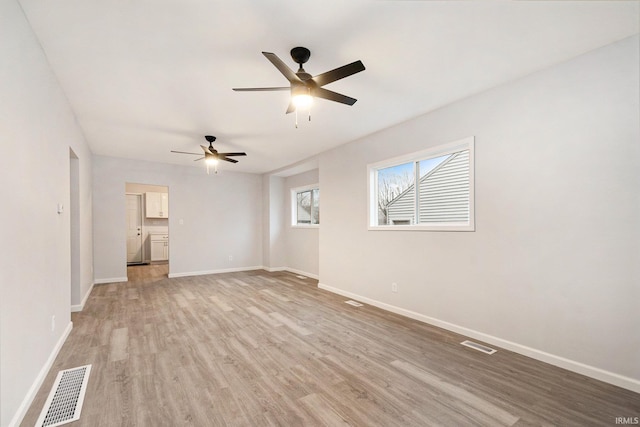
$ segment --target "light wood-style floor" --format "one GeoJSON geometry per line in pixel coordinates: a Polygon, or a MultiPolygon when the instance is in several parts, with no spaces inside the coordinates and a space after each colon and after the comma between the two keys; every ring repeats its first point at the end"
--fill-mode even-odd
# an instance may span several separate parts
{"type": "Polygon", "coordinates": [[[74,328],[21,425],[33,427],[58,371],[86,364],[93,364],[81,420],[69,426],[312,426],[321,425],[386,426],[512,426],[551,425],[564,426],[616,425],[616,417],[640,417],[640,395],[503,350],[490,356],[460,345],[461,336],[369,306],[355,308],[344,303],[345,298],[318,289],[314,280],[287,273],[247,272],[169,279],[159,266],[129,267],[129,282],[95,286],[83,312],[72,314],[74,328]]]}

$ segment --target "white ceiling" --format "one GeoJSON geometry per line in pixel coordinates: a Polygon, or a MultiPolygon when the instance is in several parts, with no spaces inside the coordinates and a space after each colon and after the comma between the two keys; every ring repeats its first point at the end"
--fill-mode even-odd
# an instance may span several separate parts
{"type": "Polygon", "coordinates": [[[260,173],[275,170],[450,103],[639,32],[639,1],[539,1],[259,0],[19,0],[74,111],[92,151],[96,154],[179,164],[195,164],[192,156],[173,154],[169,150],[198,151],[206,133],[218,136],[216,147],[221,151],[245,151],[249,154],[236,165],[224,164],[227,170],[260,173]],[[305,71],[315,75],[360,59],[368,69],[326,87],[359,99],[353,107],[318,99],[312,109],[312,122],[301,116],[296,130],[294,114],[284,115],[288,102],[288,92],[233,92],[231,87],[287,86],[285,79],[260,52],[271,51],[296,70],[288,51],[295,46],[308,47],[312,54],[305,71]]]}

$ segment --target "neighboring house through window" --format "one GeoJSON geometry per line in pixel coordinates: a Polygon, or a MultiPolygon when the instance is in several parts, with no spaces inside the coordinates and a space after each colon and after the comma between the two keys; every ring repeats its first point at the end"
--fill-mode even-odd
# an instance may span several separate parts
{"type": "Polygon", "coordinates": [[[368,166],[369,178],[369,228],[384,230],[436,230],[471,231],[475,230],[474,221],[473,181],[474,161],[474,138],[470,137],[456,142],[377,163],[368,166]]]}
{"type": "Polygon", "coordinates": [[[318,226],[320,222],[319,208],[320,196],[318,184],[291,189],[292,213],[292,226],[318,226]]]}

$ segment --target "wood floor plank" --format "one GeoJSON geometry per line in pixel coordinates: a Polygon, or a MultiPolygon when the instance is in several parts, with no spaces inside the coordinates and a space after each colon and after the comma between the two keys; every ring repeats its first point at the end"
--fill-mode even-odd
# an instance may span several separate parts
{"type": "Polygon", "coordinates": [[[304,327],[299,325],[298,323],[291,319],[277,312],[269,313],[269,315],[279,322],[290,328],[292,330],[302,335],[310,335],[313,333],[308,329],[304,327]]]}
{"type": "Polygon", "coordinates": [[[432,387],[438,391],[447,394],[455,401],[461,402],[474,409],[476,414],[482,414],[487,416],[491,420],[486,420],[498,425],[511,426],[518,421],[517,417],[498,407],[482,399],[462,388],[452,384],[429,372],[404,361],[399,360],[391,361],[391,365],[432,387]]]}
{"type": "Polygon", "coordinates": [[[277,299],[283,302],[290,302],[291,300],[285,296],[282,295],[269,289],[262,289],[261,292],[268,294],[268,295],[277,299]]]}
{"type": "Polygon", "coordinates": [[[233,309],[234,308],[230,306],[220,299],[220,297],[214,295],[209,298],[223,311],[232,311],[233,309]]]}
{"type": "Polygon", "coordinates": [[[264,312],[260,310],[254,306],[251,306],[247,308],[247,312],[248,311],[259,318],[260,320],[269,325],[272,327],[275,327],[282,326],[282,323],[269,316],[264,312]]]}
{"type": "Polygon", "coordinates": [[[315,394],[310,394],[299,399],[298,400],[322,425],[329,427],[348,426],[349,424],[321,395],[315,394]]]}
{"type": "Polygon", "coordinates": [[[128,335],[128,328],[120,328],[112,330],[110,342],[110,353],[109,360],[112,362],[128,359],[128,348],[129,344],[128,335]]]}
{"type": "Polygon", "coordinates": [[[503,350],[489,356],[459,345],[465,337],[370,306],[354,307],[345,304],[343,297],[318,289],[316,280],[282,272],[251,271],[168,279],[166,264],[128,267],[129,281],[95,286],[82,312],[71,314],[74,326],[21,425],[33,427],[58,370],[92,363],[92,369],[81,418],[74,426],[343,426],[539,426],[543,425],[578,426],[615,425],[615,417],[640,415],[640,395],[503,350]]]}

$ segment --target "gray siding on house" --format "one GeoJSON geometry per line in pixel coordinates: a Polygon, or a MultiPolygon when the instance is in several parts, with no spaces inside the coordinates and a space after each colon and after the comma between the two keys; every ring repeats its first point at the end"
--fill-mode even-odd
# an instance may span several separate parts
{"type": "Polygon", "coordinates": [[[392,224],[396,221],[400,221],[409,220],[411,225],[415,223],[415,205],[414,198],[415,186],[411,185],[408,189],[390,202],[387,209],[388,217],[388,224],[392,224]]]}
{"type": "Polygon", "coordinates": [[[432,172],[421,179],[419,187],[419,197],[420,223],[449,222],[467,222],[469,218],[469,151],[464,151],[455,154],[432,172]]]}
{"type": "MultiPolygon", "coordinates": [[[[469,222],[469,151],[465,150],[454,154],[419,180],[419,201],[420,223],[459,222],[469,222]]],[[[414,196],[415,188],[412,186],[389,203],[388,208],[388,224],[392,224],[409,219],[411,224],[415,224],[415,201],[414,196]]]]}
{"type": "Polygon", "coordinates": [[[297,207],[296,211],[297,217],[297,223],[306,223],[310,224],[311,222],[311,207],[309,206],[305,206],[298,204],[297,207]]]}

